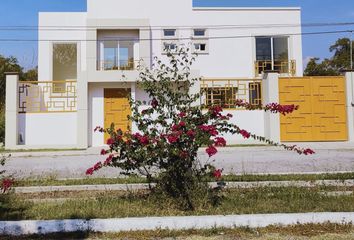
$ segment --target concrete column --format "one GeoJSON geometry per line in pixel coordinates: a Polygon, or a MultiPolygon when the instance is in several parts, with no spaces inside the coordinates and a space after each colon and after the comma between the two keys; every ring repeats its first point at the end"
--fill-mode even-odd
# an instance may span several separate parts
{"type": "MultiPolygon", "coordinates": [[[[262,83],[262,87],[263,105],[266,105],[270,103],[279,103],[279,75],[278,73],[273,71],[269,71],[264,74],[262,83]]],[[[280,116],[281,115],[268,112],[266,112],[265,115],[264,125],[265,129],[265,137],[271,140],[276,142],[280,142],[280,116]]]]}
{"type": "Polygon", "coordinates": [[[6,96],[5,119],[5,149],[15,149],[18,144],[18,100],[18,91],[19,73],[5,73],[6,77],[6,96]]]}
{"type": "Polygon", "coordinates": [[[77,138],[77,142],[78,148],[80,148],[84,149],[88,148],[88,135],[89,137],[88,130],[89,132],[88,125],[88,85],[87,78],[81,77],[78,78],[77,87],[77,138]]]}
{"type": "Polygon", "coordinates": [[[345,72],[346,90],[346,104],[347,116],[348,136],[348,141],[353,142],[354,142],[354,70],[350,70],[345,72]]]}
{"type": "Polygon", "coordinates": [[[139,51],[140,59],[144,60],[143,61],[144,66],[149,67],[151,67],[152,61],[152,55],[151,50],[152,46],[152,41],[148,39],[151,39],[151,30],[146,28],[141,28],[139,32],[139,40],[140,38],[139,44],[140,46],[139,51]]]}

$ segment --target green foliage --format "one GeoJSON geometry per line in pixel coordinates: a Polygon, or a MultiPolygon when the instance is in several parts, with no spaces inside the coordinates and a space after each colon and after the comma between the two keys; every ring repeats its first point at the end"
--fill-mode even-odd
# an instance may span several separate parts
{"type": "Polygon", "coordinates": [[[2,106],[0,106],[0,144],[3,143],[4,143],[5,139],[5,108],[2,106]]]}
{"type": "Polygon", "coordinates": [[[313,58],[309,61],[303,75],[310,76],[331,76],[340,75],[341,71],[347,69],[351,69],[350,62],[350,41],[354,47],[354,42],[351,42],[349,38],[340,38],[329,48],[330,52],[334,55],[329,59],[325,59],[321,62],[319,62],[319,58],[313,58]]]}
{"type": "Polygon", "coordinates": [[[326,59],[319,63],[317,62],[321,59],[317,58],[312,58],[307,65],[306,70],[305,68],[304,75],[307,76],[335,76],[339,75],[339,71],[336,69],[331,65],[331,61],[328,59],[326,59]]]}
{"type": "Polygon", "coordinates": [[[38,67],[35,68],[31,69],[30,69],[26,72],[23,74],[23,80],[28,81],[38,81],[38,67]]]}
{"type": "Polygon", "coordinates": [[[22,74],[22,68],[19,64],[17,59],[14,57],[5,57],[1,55],[0,56],[0,105],[4,105],[5,101],[6,78],[5,73],[8,72],[17,72],[21,74],[22,74]]]}

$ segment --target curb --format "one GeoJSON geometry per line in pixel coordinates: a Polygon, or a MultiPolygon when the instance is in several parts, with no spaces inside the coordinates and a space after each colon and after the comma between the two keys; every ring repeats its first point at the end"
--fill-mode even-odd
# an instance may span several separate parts
{"type": "Polygon", "coordinates": [[[136,218],[109,219],[75,220],[23,221],[0,221],[0,234],[7,235],[50,234],[48,233],[83,231],[104,232],[138,231],[163,229],[174,230],[200,229],[223,228],[245,227],[254,228],[266,227],[272,225],[279,225],[283,226],[301,224],[321,224],[329,222],[339,224],[349,224],[354,222],[354,212],[344,213],[308,213],[286,214],[266,214],[244,215],[214,216],[199,216],[177,217],[158,217],[136,218]]]}
{"type": "MultiPolygon", "coordinates": [[[[106,185],[83,185],[61,186],[44,186],[22,187],[15,187],[14,190],[15,193],[33,193],[56,192],[61,192],[70,191],[74,192],[81,191],[116,191],[139,190],[144,190],[149,189],[148,184],[108,184],[106,185]]],[[[233,188],[244,188],[267,187],[306,187],[327,186],[350,187],[354,186],[354,180],[322,180],[318,181],[276,181],[254,182],[226,182],[226,188],[232,189],[233,188]]],[[[217,183],[214,182],[209,184],[212,187],[216,187],[217,183]]]]}

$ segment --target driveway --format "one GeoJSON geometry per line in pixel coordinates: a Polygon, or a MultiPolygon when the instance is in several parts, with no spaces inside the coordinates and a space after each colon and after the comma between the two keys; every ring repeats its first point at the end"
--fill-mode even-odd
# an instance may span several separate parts
{"type": "MultiPolygon", "coordinates": [[[[354,144],[346,143],[310,143],[303,146],[310,147],[316,151],[316,155],[306,156],[300,156],[295,153],[272,147],[241,147],[225,148],[219,149],[219,153],[215,157],[215,159],[209,159],[204,150],[200,149],[199,156],[202,161],[212,161],[216,167],[225,169],[225,173],[244,174],[274,174],[297,173],[345,172],[354,172],[354,144]]],[[[98,154],[101,150],[98,148],[91,148],[84,151],[75,151],[27,153],[13,153],[6,166],[7,174],[13,174],[16,178],[25,177],[49,177],[51,176],[59,178],[80,178],[85,177],[85,170],[100,160],[105,159],[98,154]]],[[[111,168],[106,168],[99,172],[96,176],[107,177],[119,177],[117,169],[111,168]]]]}

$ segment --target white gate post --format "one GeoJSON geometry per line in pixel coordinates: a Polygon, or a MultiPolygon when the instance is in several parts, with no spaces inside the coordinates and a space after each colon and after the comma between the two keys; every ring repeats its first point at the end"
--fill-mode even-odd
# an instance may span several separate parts
{"type": "Polygon", "coordinates": [[[354,142],[354,70],[349,70],[345,72],[346,90],[346,104],[347,116],[348,136],[348,141],[350,142],[354,142]]]}
{"type": "MultiPolygon", "coordinates": [[[[266,105],[270,103],[279,103],[279,75],[277,71],[268,71],[264,73],[262,84],[263,105],[266,105]]],[[[268,112],[266,112],[264,120],[265,136],[266,138],[276,142],[280,142],[280,115],[268,112]]]]}
{"type": "Polygon", "coordinates": [[[88,84],[87,80],[83,77],[79,76],[77,82],[77,147],[81,149],[85,149],[88,148],[88,119],[89,115],[88,110],[88,84]]]}
{"type": "Polygon", "coordinates": [[[6,104],[5,111],[5,149],[15,149],[18,144],[18,89],[19,73],[10,73],[5,73],[6,77],[6,99],[5,106],[6,104]]]}

